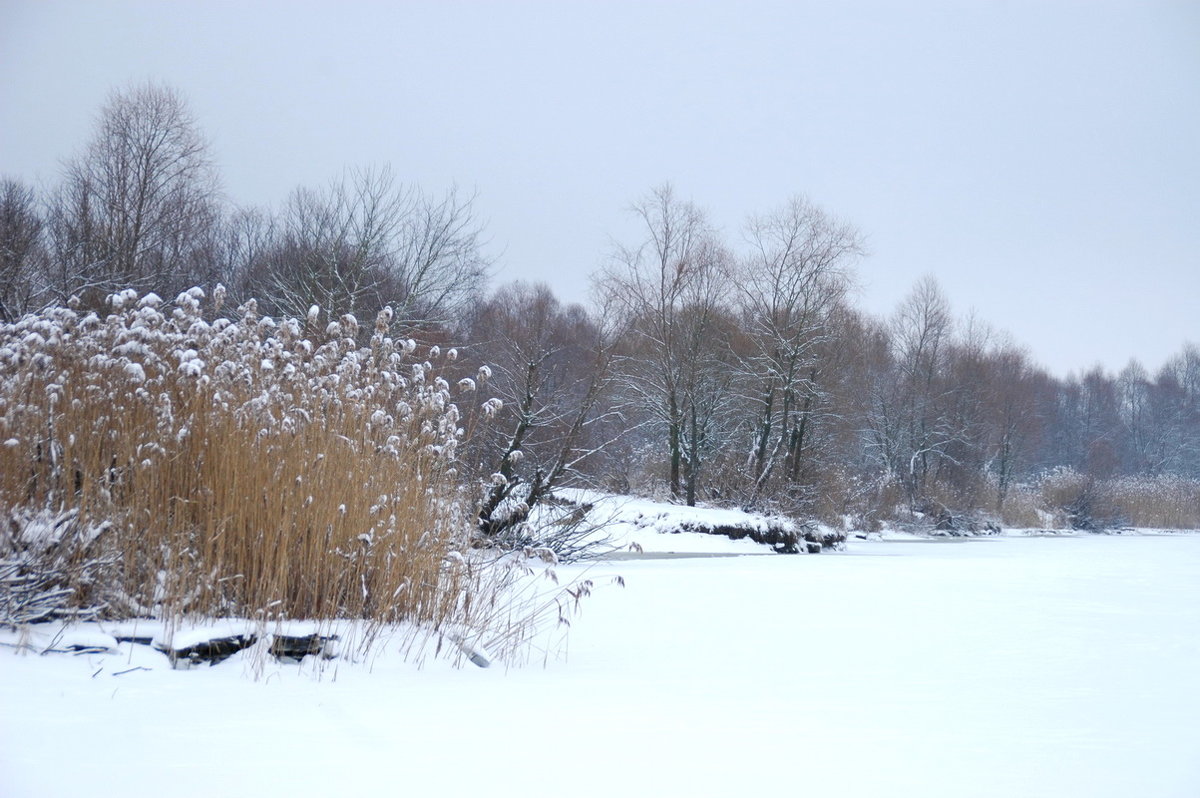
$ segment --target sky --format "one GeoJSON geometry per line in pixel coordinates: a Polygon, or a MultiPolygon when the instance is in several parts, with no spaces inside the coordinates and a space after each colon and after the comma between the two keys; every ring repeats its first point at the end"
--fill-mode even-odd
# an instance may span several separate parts
{"type": "Polygon", "coordinates": [[[704,210],[736,250],[747,215],[771,211],[800,194],[860,230],[871,254],[857,265],[860,308],[889,315],[922,276],[934,275],[955,309],[1006,331],[1059,377],[1099,364],[1115,372],[1135,356],[1153,371],[1188,341],[1200,343],[1200,2],[1017,1],[976,2],[254,2],[0,0],[0,174],[48,186],[57,181],[62,161],[83,148],[109,92],[149,80],[180,90],[210,141],[228,199],[240,204],[273,206],[299,185],[321,186],[348,167],[390,164],[400,178],[437,194],[454,185],[475,193],[497,280],[547,281],[566,301],[586,301],[590,276],[620,244],[640,237],[629,206],[665,180],[704,210]]]}

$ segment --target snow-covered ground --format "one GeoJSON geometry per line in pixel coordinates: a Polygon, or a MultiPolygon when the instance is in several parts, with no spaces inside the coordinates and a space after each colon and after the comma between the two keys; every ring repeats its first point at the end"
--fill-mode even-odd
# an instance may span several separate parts
{"type": "MultiPolygon", "coordinates": [[[[162,654],[122,644],[118,654],[16,655],[0,650],[0,796],[252,795],[622,795],[709,796],[791,794],[822,796],[1200,796],[1200,535],[926,540],[922,541],[851,541],[845,554],[599,562],[586,573],[598,586],[573,624],[568,651],[511,671],[427,662],[419,669],[387,651],[368,668],[334,660],[318,681],[309,666],[270,664],[257,682],[240,656],[212,668],[170,671],[162,654]],[[612,573],[624,576],[625,588],[610,583],[612,573]]],[[[563,566],[560,577],[583,572],[563,566]]]]}
{"type": "MultiPolygon", "coordinates": [[[[743,535],[756,535],[763,539],[770,539],[772,532],[803,537],[803,530],[797,522],[785,516],[745,512],[738,509],[685,506],[636,497],[617,495],[582,489],[560,488],[554,494],[576,506],[585,504],[591,508],[586,517],[586,524],[595,529],[582,540],[596,540],[599,544],[593,552],[609,550],[642,552],[649,555],[714,553],[729,554],[766,554],[772,552],[772,545],[747,538],[732,539],[722,530],[737,529],[743,535]]],[[[543,522],[567,511],[560,507],[546,508],[543,522]]],[[[818,531],[840,540],[844,535],[820,526],[818,531]]]]}
{"type": "MultiPolygon", "coordinates": [[[[601,539],[615,549],[628,551],[632,548],[651,554],[679,553],[770,554],[771,548],[747,538],[733,540],[723,535],[714,535],[697,532],[676,532],[681,528],[701,529],[735,525],[765,529],[769,518],[735,510],[680,506],[636,497],[615,495],[580,489],[558,489],[556,494],[572,502],[590,504],[592,508],[587,521],[596,526],[593,538],[601,539]]],[[[795,527],[793,522],[777,520],[795,527]]]]}

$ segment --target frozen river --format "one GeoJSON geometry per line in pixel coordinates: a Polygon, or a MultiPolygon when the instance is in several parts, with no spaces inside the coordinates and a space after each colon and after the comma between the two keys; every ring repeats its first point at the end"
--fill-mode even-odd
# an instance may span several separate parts
{"type": "Polygon", "coordinates": [[[588,574],[598,587],[575,620],[566,652],[524,669],[455,669],[435,661],[418,670],[394,657],[380,657],[372,671],[344,666],[318,683],[294,666],[276,666],[264,681],[252,682],[236,662],[181,673],[158,668],[115,677],[103,657],[18,657],[0,651],[0,795],[15,796],[345,794],[746,796],[785,794],[825,796],[1200,796],[1200,535],[1025,539],[1008,537],[957,542],[856,542],[846,554],[627,561],[595,565],[588,574]],[[623,575],[626,588],[608,584],[611,574],[623,575]]]}

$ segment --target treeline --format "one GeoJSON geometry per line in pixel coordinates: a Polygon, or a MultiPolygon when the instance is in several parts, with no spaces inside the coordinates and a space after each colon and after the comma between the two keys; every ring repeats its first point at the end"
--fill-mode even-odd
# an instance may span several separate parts
{"type": "Polygon", "coordinates": [[[501,507],[506,496],[536,502],[568,469],[610,490],[781,511],[862,529],[913,516],[956,525],[990,518],[1021,526],[1109,527],[1131,522],[1159,526],[1200,526],[1200,349],[1188,344],[1153,376],[1135,361],[1115,376],[1098,367],[1062,381],[1038,366],[1025,349],[976,319],[957,319],[933,279],[920,281],[889,318],[878,319],[852,306],[853,266],[864,251],[856,231],[801,198],[746,223],[743,251],[734,251],[697,208],[664,186],[635,204],[644,237],[619,250],[595,280],[595,310],[561,305],[545,286],[503,286],[475,306],[463,335],[498,372],[490,387],[506,400],[502,423],[474,441],[479,458],[499,472],[489,506],[501,507]]]}
{"type": "Polygon", "coordinates": [[[127,288],[170,296],[195,285],[225,284],[234,299],[256,297],[265,313],[304,315],[313,303],[335,314],[354,313],[373,316],[380,306],[390,303],[401,319],[443,322],[458,317],[481,286],[487,265],[479,252],[481,225],[475,218],[472,198],[452,189],[436,196],[399,182],[388,167],[352,170],[322,187],[298,187],[275,209],[237,207],[224,199],[210,149],[181,95],[165,86],[145,85],[114,93],[101,112],[95,133],[83,152],[65,163],[60,182],[41,191],[7,178],[0,185],[0,314],[9,322],[29,310],[78,296],[85,306],[98,307],[107,295],[127,288]]]}
{"type": "Polygon", "coordinates": [[[38,189],[8,178],[0,186],[0,312],[5,322],[52,303],[103,311],[108,295],[130,288],[171,297],[193,285],[226,285],[234,307],[253,296],[262,315],[307,318],[315,305],[333,321],[347,314],[368,319],[389,305],[405,335],[462,350],[460,379],[472,379],[480,362],[493,370],[486,390],[503,401],[464,409],[463,471],[482,489],[481,527],[490,535],[511,531],[555,486],[570,483],[780,511],[866,528],[901,514],[988,513],[1022,525],[1117,523],[1133,504],[1112,492],[1135,476],[1182,488],[1181,518],[1200,517],[1200,350],[1190,344],[1153,375],[1135,362],[1114,376],[1098,368],[1064,380],[1048,374],[1021,346],[976,320],[956,318],[934,280],[921,281],[888,319],[875,318],[853,306],[854,267],[865,251],[858,231],[801,197],[749,220],[735,240],[723,236],[699,208],[663,185],[634,203],[642,235],[617,248],[594,279],[593,306],[563,305],[548,287],[516,283],[489,290],[480,223],[471,198],[451,189],[438,195],[401,183],[388,168],[349,171],[324,187],[295,189],[276,209],[239,208],[224,198],[208,146],[179,93],[148,84],[112,94],[89,145],[65,166],[58,184],[38,189]]]}

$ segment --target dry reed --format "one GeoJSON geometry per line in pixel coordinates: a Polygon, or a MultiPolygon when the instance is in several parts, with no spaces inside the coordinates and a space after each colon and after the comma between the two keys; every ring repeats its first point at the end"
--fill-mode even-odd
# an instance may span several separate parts
{"type": "Polygon", "coordinates": [[[1200,530],[1200,480],[1171,475],[1162,475],[1154,477],[1125,477],[1108,481],[1101,486],[1109,504],[1117,509],[1125,522],[1134,527],[1145,528],[1200,530]]]}
{"type": "Polygon", "coordinates": [[[1004,518],[1007,525],[1014,526],[1068,528],[1083,521],[1098,529],[1118,527],[1194,530],[1200,529],[1200,480],[1170,474],[1097,479],[1069,468],[1061,467],[1046,471],[1034,480],[1012,486],[1005,503],[1004,518]]]}
{"type": "Polygon", "coordinates": [[[5,518],[39,508],[77,513],[79,529],[103,527],[103,575],[92,570],[71,585],[78,606],[99,606],[109,616],[361,619],[380,624],[409,621],[428,631],[473,628],[496,614],[497,588],[480,564],[463,557],[469,515],[460,499],[452,462],[462,432],[448,382],[437,375],[436,362],[455,355],[432,350],[418,358],[415,342],[388,337],[389,310],[381,313],[368,346],[359,346],[358,322],[350,316],[321,325],[315,308],[306,321],[260,318],[252,301],[238,309],[237,319],[214,318],[224,294],[218,286],[205,319],[202,290],[190,289],[170,307],[154,295],[116,294],[107,318],[59,307],[0,328],[0,506],[5,518]]]}

